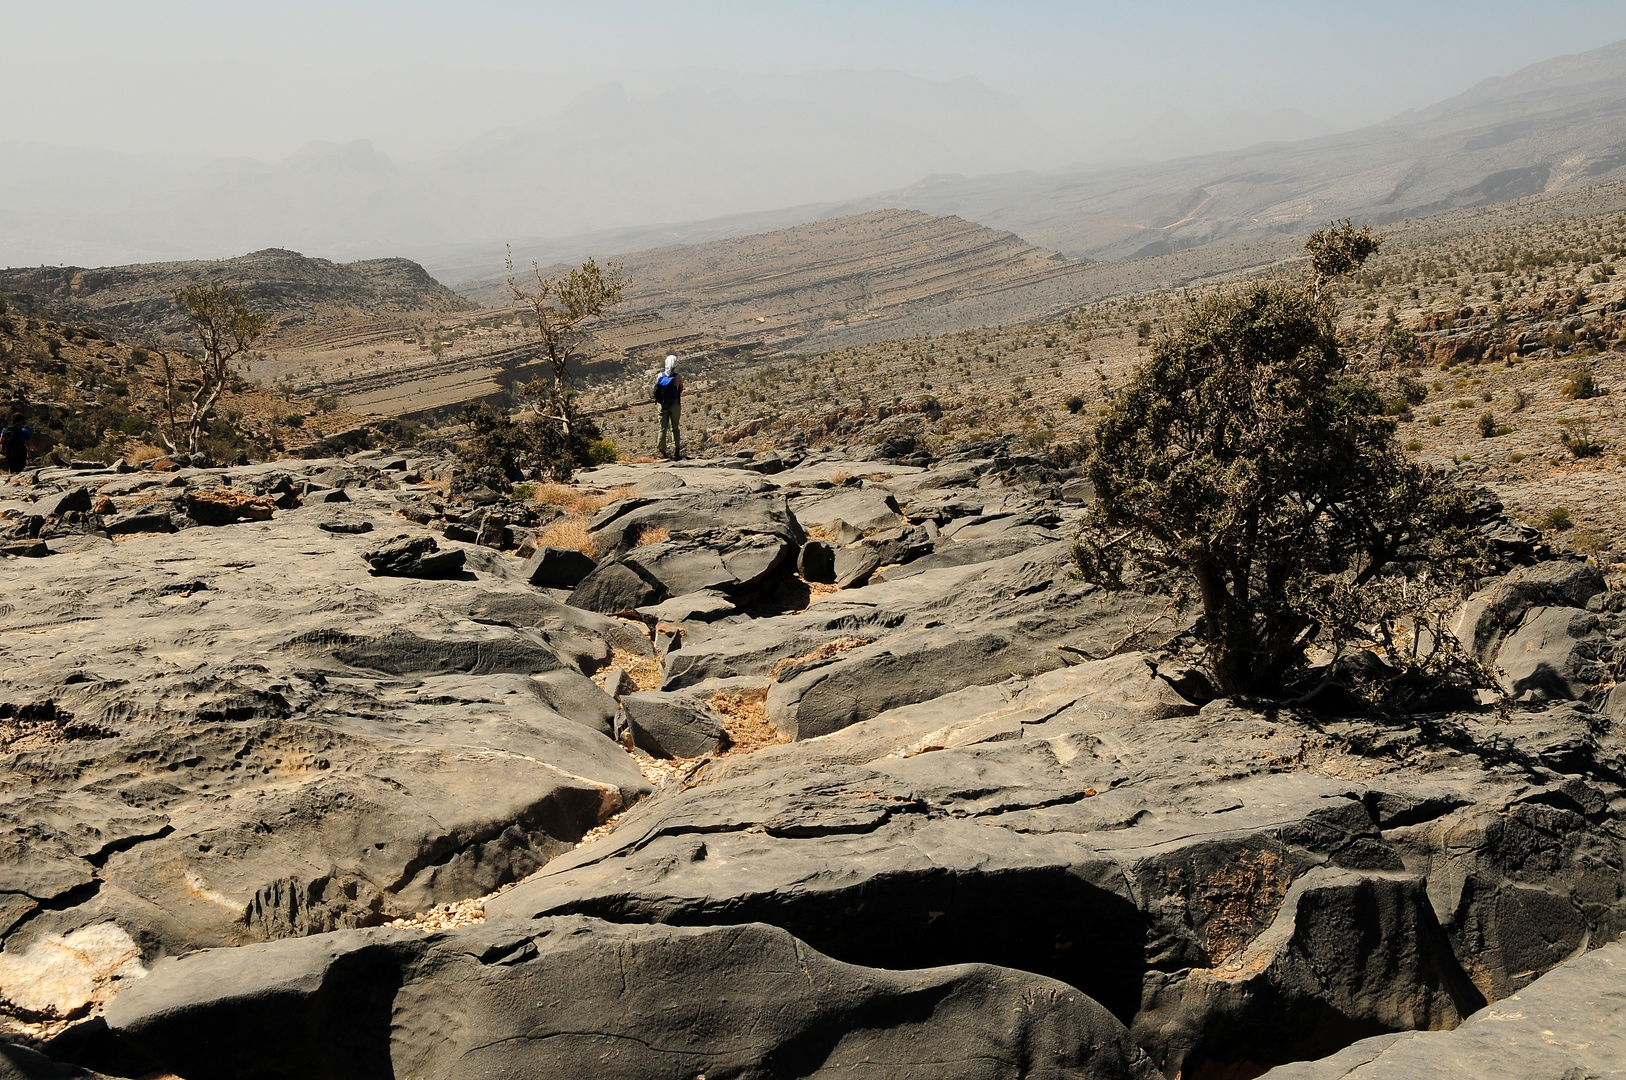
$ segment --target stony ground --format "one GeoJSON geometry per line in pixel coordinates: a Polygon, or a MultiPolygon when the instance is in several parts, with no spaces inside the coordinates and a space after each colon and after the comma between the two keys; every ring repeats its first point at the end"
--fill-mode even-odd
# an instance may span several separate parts
{"type": "MultiPolygon", "coordinates": [[[[63,1062],[55,1075],[335,1075],[468,1076],[548,1070],[564,1075],[1233,1076],[1344,1051],[1378,1061],[1416,1052],[1371,1036],[1452,1028],[1513,995],[1536,994],[1574,956],[1594,979],[1615,979],[1614,952],[1588,953],[1626,928],[1626,748],[1620,736],[1626,607],[1593,565],[1565,560],[1515,568],[1465,607],[1458,634],[1504,678],[1509,704],[1402,718],[1275,711],[1201,696],[1176,657],[1160,653],[1169,611],[1158,597],[1105,598],[1066,573],[1080,490],[1016,441],[994,440],[947,455],[779,451],[671,466],[621,465],[507,496],[471,485],[447,459],[391,453],[216,469],[36,470],[0,490],[11,556],[0,560],[8,628],[0,671],[1,994],[9,1033],[63,1062]]],[[[1584,1049],[1558,1047],[1552,1061],[1588,1068],[1584,1049]]],[[[3,1051],[18,1069],[48,1069],[20,1048],[3,1051]]]]}

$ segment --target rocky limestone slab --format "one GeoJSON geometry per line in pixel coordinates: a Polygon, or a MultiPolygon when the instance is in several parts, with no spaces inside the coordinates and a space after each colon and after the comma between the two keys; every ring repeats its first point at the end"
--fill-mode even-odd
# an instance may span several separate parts
{"type": "MultiPolygon", "coordinates": [[[[595,648],[607,660],[611,639],[630,649],[652,648],[639,628],[568,607],[521,582],[471,573],[448,581],[369,575],[358,556],[365,539],[320,530],[321,509],[281,511],[273,520],[170,535],[134,535],[115,546],[59,554],[31,573],[0,565],[15,633],[0,643],[0,707],[32,724],[0,779],[0,931],[9,957],[97,925],[115,926],[134,940],[143,964],[169,952],[377,922],[489,891],[536,868],[649,789],[632,760],[611,740],[615,704],[576,669],[595,648]]],[[[352,512],[363,520],[388,521],[386,496],[358,487],[352,512]]],[[[77,1005],[64,998],[39,1015],[69,1015],[77,1005]]]]}
{"type": "Polygon", "coordinates": [[[1023,972],[970,964],[922,971],[880,971],[838,963],[776,928],[752,924],[714,928],[633,927],[570,917],[532,921],[507,920],[434,935],[357,931],[233,950],[211,950],[164,962],[109,1009],[108,1025],[160,1063],[189,1078],[346,1076],[351,1077],[429,1076],[447,1078],[536,1075],[628,1078],[722,1076],[1053,1078],[1151,1080],[1157,1073],[1110,1014],[1072,987],[1023,972]]]}
{"type": "Polygon", "coordinates": [[[1284,1065],[1267,1073],[1271,1080],[1431,1080],[1470,1076],[1480,1080],[1569,1080],[1626,1076],[1626,944],[1617,941],[1570,959],[1518,992],[1477,1012],[1453,1030],[1393,1034],[1359,1041],[1324,1059],[1284,1065]]]}
{"type": "Polygon", "coordinates": [[[1215,702],[1196,715],[1142,657],[1131,655],[961,692],[889,711],[818,738],[718,761],[630,811],[606,840],[563,857],[487,906],[492,915],[590,914],[626,922],[705,925],[749,919],[775,924],[843,961],[886,967],[973,961],[1018,967],[1074,984],[1114,1012],[1166,1073],[1264,1066],[1320,1054],[1381,1031],[1449,1026],[1595,939],[1614,937],[1626,923],[1622,836],[1610,804],[1622,788],[1619,739],[1573,708],[1550,709],[1509,725],[1491,716],[1407,727],[1370,720],[1296,719],[1215,702]]]}

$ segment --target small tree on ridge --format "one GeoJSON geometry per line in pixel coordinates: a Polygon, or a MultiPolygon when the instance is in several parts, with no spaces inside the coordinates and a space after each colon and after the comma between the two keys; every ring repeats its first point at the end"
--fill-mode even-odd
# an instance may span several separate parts
{"type": "Polygon", "coordinates": [[[161,433],[171,453],[178,453],[182,432],[188,453],[197,453],[203,433],[207,430],[214,408],[231,378],[231,362],[250,349],[265,333],[267,326],[266,314],[251,309],[243,292],[222,284],[196,284],[174,292],[174,301],[183,308],[202,346],[203,355],[194,360],[194,369],[186,373],[198,383],[181,405],[180,395],[186,393],[167,353],[160,353],[160,364],[166,386],[167,430],[161,433]],[[176,415],[182,407],[185,415],[176,415]]]}

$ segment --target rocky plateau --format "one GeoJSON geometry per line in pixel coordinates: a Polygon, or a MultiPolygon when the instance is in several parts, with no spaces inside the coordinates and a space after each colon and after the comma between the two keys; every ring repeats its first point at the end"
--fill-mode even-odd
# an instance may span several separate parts
{"type": "Polygon", "coordinates": [[[1404,717],[1213,698],[1177,646],[1190,621],[1159,596],[1101,593],[1070,574],[1070,540],[1089,491],[992,439],[960,452],[802,451],[594,469],[577,482],[605,496],[585,526],[593,556],[542,542],[559,508],[473,486],[453,460],[409,451],[226,467],[42,468],[1,485],[0,660],[0,1076],[51,1077],[1183,1077],[1602,1077],[1622,1074],[1626,912],[1625,599],[1590,562],[1547,558],[1531,532],[1486,503],[1483,527],[1506,563],[1461,610],[1457,635],[1504,680],[1505,699],[1404,717]]]}

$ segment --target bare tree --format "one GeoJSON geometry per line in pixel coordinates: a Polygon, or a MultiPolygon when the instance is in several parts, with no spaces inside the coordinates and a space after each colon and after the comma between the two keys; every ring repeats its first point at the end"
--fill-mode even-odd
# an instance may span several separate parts
{"type": "Polygon", "coordinates": [[[531,263],[536,287],[527,289],[516,274],[510,249],[506,262],[509,275],[507,281],[514,303],[527,309],[526,318],[534,321],[544,352],[555,375],[550,394],[534,383],[525,390],[535,412],[553,414],[568,437],[573,419],[563,387],[568,364],[587,336],[583,325],[622,301],[624,291],[631,282],[620,263],[610,262],[601,267],[592,258],[563,274],[544,276],[535,262],[531,263]]]}
{"type": "Polygon", "coordinates": [[[196,453],[212,412],[229,380],[231,361],[251,348],[264,335],[268,321],[264,313],[251,310],[243,293],[229,286],[196,284],[175,292],[174,297],[192,323],[203,350],[203,356],[193,358],[194,371],[188,372],[197,382],[186,401],[184,419],[177,416],[177,408],[185,388],[178,385],[177,375],[167,353],[160,356],[165,381],[169,426],[162,436],[172,454],[180,451],[176,441],[184,429],[187,453],[196,453]]]}

